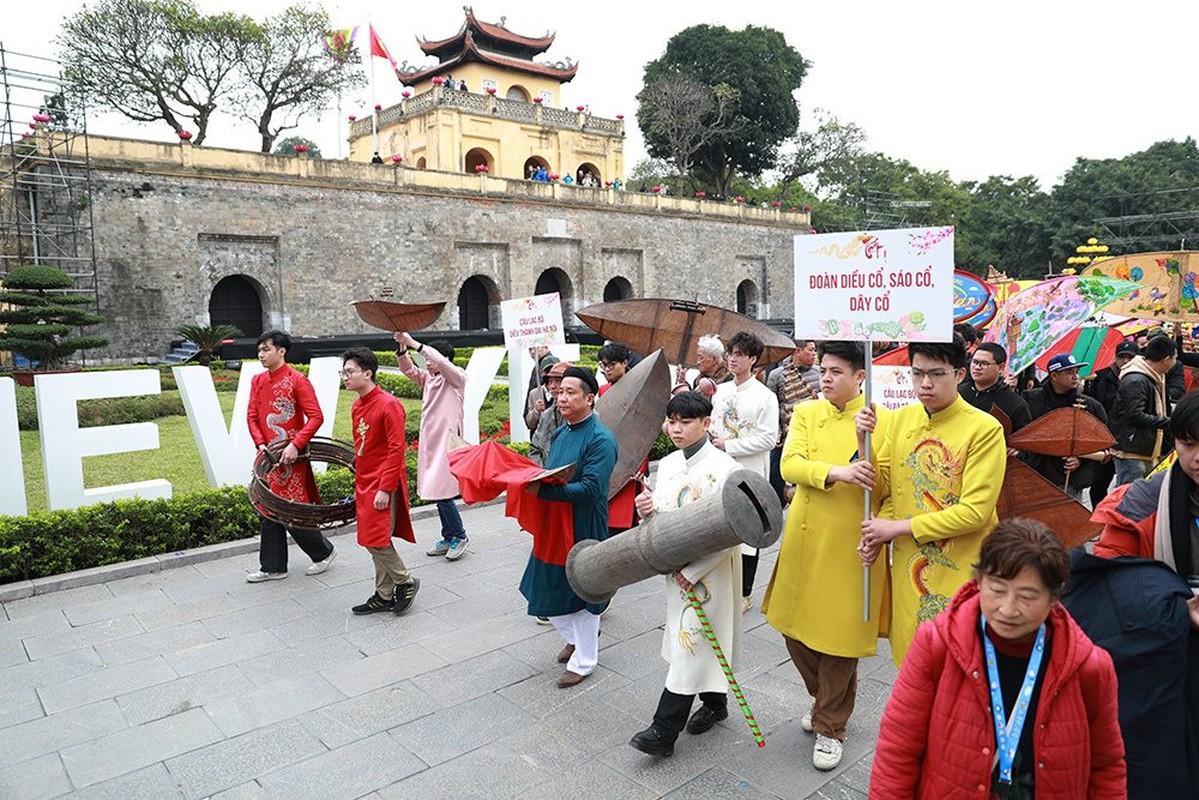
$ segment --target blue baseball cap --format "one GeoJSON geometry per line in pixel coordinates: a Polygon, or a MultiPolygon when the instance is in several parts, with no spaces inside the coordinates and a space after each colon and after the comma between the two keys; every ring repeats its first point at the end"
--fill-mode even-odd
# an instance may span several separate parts
{"type": "Polygon", "coordinates": [[[1073,369],[1082,369],[1090,366],[1089,362],[1079,362],[1071,353],[1063,353],[1053,356],[1048,363],[1048,372],[1053,373],[1064,370],[1073,369]]]}

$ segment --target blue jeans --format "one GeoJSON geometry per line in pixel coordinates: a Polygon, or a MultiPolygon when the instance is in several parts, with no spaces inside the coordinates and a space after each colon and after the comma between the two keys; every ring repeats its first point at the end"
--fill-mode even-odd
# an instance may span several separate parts
{"type": "Polygon", "coordinates": [[[1114,457],[1116,486],[1122,486],[1144,477],[1150,471],[1154,464],[1147,460],[1133,459],[1114,457]]]}
{"type": "Polygon", "coordinates": [[[453,498],[435,501],[442,527],[442,539],[449,541],[455,539],[466,539],[467,537],[462,519],[453,498]]]}

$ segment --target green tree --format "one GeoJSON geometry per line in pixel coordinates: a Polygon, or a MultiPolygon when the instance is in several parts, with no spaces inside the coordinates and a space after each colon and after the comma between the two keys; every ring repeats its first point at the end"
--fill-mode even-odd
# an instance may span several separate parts
{"type": "Polygon", "coordinates": [[[660,77],[670,74],[685,74],[714,90],[724,84],[737,92],[733,118],[736,123],[728,132],[712,138],[695,152],[696,173],[711,184],[717,194],[726,195],[733,175],[758,176],[773,165],[780,143],[797,131],[799,112],[793,93],[799,88],[809,65],[778,30],[750,25],[740,31],[704,24],[684,29],[670,39],[662,56],[646,65],[637,118],[651,156],[673,160],[668,140],[653,128],[652,108],[646,106],[646,91],[660,77]]]}
{"type": "Polygon", "coordinates": [[[1108,227],[1114,233],[1126,234],[1135,252],[1179,248],[1182,238],[1193,243],[1199,236],[1199,226],[1192,211],[1199,205],[1199,150],[1194,139],[1189,137],[1181,141],[1163,141],[1119,159],[1078,159],[1052,193],[1052,254],[1057,266],[1063,266],[1078,244],[1095,235],[1109,241],[1116,237],[1102,231],[1096,220],[1138,216],[1139,220],[1125,230],[1114,230],[1122,225],[1113,220],[1108,227]],[[1174,218],[1154,220],[1152,215],[1174,214],[1174,218]]]}
{"type": "Polygon", "coordinates": [[[1046,272],[1051,259],[1052,222],[1050,218],[1050,196],[1040,190],[1037,180],[1030,176],[1013,179],[1006,176],[993,176],[980,183],[963,185],[971,194],[971,201],[958,220],[958,235],[954,238],[958,266],[985,276],[987,266],[993,265],[1015,278],[1039,278],[1046,272]]]}
{"type": "Polygon", "coordinates": [[[243,83],[240,91],[233,95],[233,106],[241,116],[254,124],[261,139],[261,152],[268,152],[282,131],[296,128],[303,114],[327,109],[341,92],[365,85],[366,77],[358,65],[360,60],[357,48],[352,48],[340,59],[331,58],[324,50],[323,43],[330,24],[327,12],[319,8],[295,5],[268,19],[258,29],[258,34],[249,40],[240,56],[243,83]]]}
{"type": "Polygon", "coordinates": [[[283,155],[292,156],[296,154],[295,149],[296,145],[302,145],[308,147],[307,154],[309,158],[321,158],[322,156],[318,145],[311,140],[301,136],[291,136],[278,141],[274,147],[273,153],[277,155],[283,155]]]}
{"type": "Polygon", "coordinates": [[[866,138],[864,131],[853,123],[843,123],[827,113],[817,110],[816,115],[819,124],[814,130],[797,132],[788,143],[783,146],[777,169],[779,176],[779,200],[785,200],[791,185],[805,178],[813,178],[816,186],[820,186],[822,174],[831,174],[841,170],[863,155],[866,138]]]}
{"type": "Polygon", "coordinates": [[[6,326],[0,333],[0,350],[8,350],[38,362],[42,370],[60,367],[67,357],[80,350],[106,346],[109,340],[95,335],[70,335],[73,328],[89,326],[104,322],[104,318],[80,307],[95,302],[95,297],[88,295],[62,293],[75,285],[73,279],[63,271],[52,267],[37,264],[14,267],[3,277],[0,304],[11,306],[8,310],[0,311],[0,323],[6,326]]]}
{"type": "Polygon", "coordinates": [[[82,9],[63,22],[57,41],[67,77],[100,104],[138,122],[164,122],[180,133],[189,121],[197,145],[204,141],[211,116],[236,83],[240,54],[261,32],[249,17],[229,13],[203,16],[189,0],[102,0],[82,9]]]}

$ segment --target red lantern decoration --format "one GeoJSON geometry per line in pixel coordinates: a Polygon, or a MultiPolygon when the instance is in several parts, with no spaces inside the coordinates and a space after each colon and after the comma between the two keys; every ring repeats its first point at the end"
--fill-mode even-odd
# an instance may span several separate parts
{"type": "Polygon", "coordinates": [[[616,117],[616,119],[621,120],[625,119],[623,114],[617,114],[616,117]]]}
{"type": "Polygon", "coordinates": [[[348,115],[348,119],[351,123],[355,121],[357,119],[356,115],[352,114],[348,115]]]}
{"type": "Polygon", "coordinates": [[[295,153],[299,154],[308,152],[309,148],[306,144],[296,144],[293,149],[295,153]]]}
{"type": "Polygon", "coordinates": [[[585,111],[586,106],[582,105],[579,105],[575,107],[578,112],[582,112],[585,111]]]}
{"type": "Polygon", "coordinates": [[[557,173],[550,173],[546,176],[552,181],[557,181],[559,178],[561,176],[557,173]]]}
{"type": "Polygon", "coordinates": [[[402,93],[402,97],[407,98],[411,96],[411,92],[408,90],[403,90],[402,93]]]}
{"type": "Polygon", "coordinates": [[[701,199],[705,198],[706,196],[706,192],[702,191],[699,191],[695,192],[695,197],[701,199]]]}
{"type": "Polygon", "coordinates": [[[781,206],[781,202],[776,200],[771,202],[771,206],[777,208],[781,206]]]}
{"type": "Polygon", "coordinates": [[[435,85],[442,85],[444,82],[444,78],[440,76],[434,76],[432,79],[432,83],[435,85]]]}
{"type": "Polygon", "coordinates": [[[376,112],[377,111],[381,111],[382,109],[382,105],[380,104],[375,104],[374,108],[376,112]]]}
{"type": "Polygon", "coordinates": [[[184,130],[178,132],[178,137],[183,141],[189,141],[193,135],[190,131],[184,130]]]}
{"type": "Polygon", "coordinates": [[[812,206],[808,205],[803,206],[803,211],[806,213],[810,213],[812,210],[812,206]]]}
{"type": "Polygon", "coordinates": [[[540,104],[542,103],[544,98],[540,97],[542,96],[538,96],[533,98],[532,102],[537,103],[535,104],[540,104]]]}
{"type": "Polygon", "coordinates": [[[486,92],[490,95],[495,95],[497,90],[496,87],[492,87],[490,86],[486,88],[486,92]]]}
{"type": "Polygon", "coordinates": [[[392,163],[398,164],[402,163],[403,159],[402,155],[396,154],[391,156],[392,163]]]}
{"type": "Polygon", "coordinates": [[[798,210],[797,207],[793,206],[789,207],[789,209],[790,212],[794,212],[798,210]]]}
{"type": "Polygon", "coordinates": [[[816,229],[812,228],[810,229],[809,230],[809,234],[817,234],[818,232],[816,229]]]}
{"type": "Polygon", "coordinates": [[[46,123],[51,121],[51,117],[49,115],[42,113],[38,113],[33,116],[34,120],[39,123],[46,123]]]}

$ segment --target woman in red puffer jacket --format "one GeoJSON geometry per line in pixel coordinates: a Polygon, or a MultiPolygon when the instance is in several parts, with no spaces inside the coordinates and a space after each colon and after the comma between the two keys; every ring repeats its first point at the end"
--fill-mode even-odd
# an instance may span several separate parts
{"type": "Polygon", "coordinates": [[[975,578],[958,592],[947,610],[918,629],[884,713],[871,778],[870,797],[881,800],[970,798],[1127,798],[1123,742],[1117,718],[1117,679],[1109,654],[1093,644],[1056,600],[1069,572],[1069,555],[1047,527],[1030,520],[1007,520],[999,525],[983,543],[975,578]],[[1010,758],[998,758],[994,708],[1001,705],[1002,722],[1012,719],[1010,758]]]}

